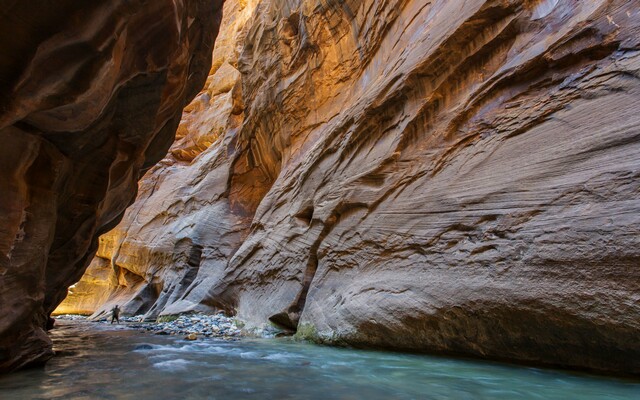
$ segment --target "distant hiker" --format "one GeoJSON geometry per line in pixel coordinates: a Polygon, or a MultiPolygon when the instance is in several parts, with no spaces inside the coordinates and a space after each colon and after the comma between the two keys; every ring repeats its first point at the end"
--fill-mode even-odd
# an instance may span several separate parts
{"type": "Polygon", "coordinates": [[[120,310],[118,305],[116,305],[111,311],[112,313],[111,323],[112,325],[115,320],[119,325],[119,318],[120,310]]]}

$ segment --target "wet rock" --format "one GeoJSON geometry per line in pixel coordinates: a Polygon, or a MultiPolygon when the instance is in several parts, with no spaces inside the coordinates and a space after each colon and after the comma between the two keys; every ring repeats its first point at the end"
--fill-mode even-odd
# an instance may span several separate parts
{"type": "Polygon", "coordinates": [[[182,335],[186,337],[194,337],[203,336],[213,338],[220,338],[228,340],[234,338],[242,336],[242,331],[235,325],[235,321],[231,318],[220,315],[210,316],[212,315],[183,315],[170,322],[165,322],[125,323],[128,328],[137,329],[143,329],[144,331],[160,335],[182,335]]]}
{"type": "Polygon", "coordinates": [[[56,318],[60,320],[77,321],[84,321],[88,319],[88,317],[84,315],[83,315],[63,314],[65,315],[57,315],[56,318]]]}

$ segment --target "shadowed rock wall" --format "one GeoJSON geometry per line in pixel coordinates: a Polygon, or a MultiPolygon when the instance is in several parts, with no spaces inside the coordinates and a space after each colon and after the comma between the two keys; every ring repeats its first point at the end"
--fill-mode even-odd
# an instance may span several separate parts
{"type": "MultiPolygon", "coordinates": [[[[235,137],[241,128],[244,117],[238,60],[247,31],[247,22],[251,20],[257,1],[240,2],[231,0],[226,2],[224,16],[214,52],[210,74],[203,90],[185,110],[175,141],[167,157],[149,171],[140,181],[138,199],[125,214],[124,221],[108,234],[101,237],[97,254],[83,279],[71,288],[69,297],[58,307],[57,313],[98,311],[96,315],[104,315],[116,304],[122,306],[125,314],[145,314],[152,319],[162,312],[193,310],[210,311],[212,307],[202,304],[207,298],[208,287],[218,279],[214,276],[221,273],[232,254],[246,236],[252,217],[247,213],[235,213],[228,205],[227,185],[230,178],[229,166],[232,162],[235,137]],[[209,284],[199,285],[205,279],[210,279],[209,284]],[[105,303],[105,293],[111,297],[105,303]]],[[[246,196],[255,196],[251,190],[246,190],[246,196]]]]}
{"type": "Polygon", "coordinates": [[[44,330],[48,316],[66,296],[68,286],[79,280],[97,250],[97,237],[117,225],[126,207],[135,200],[138,178],[165,155],[173,140],[184,107],[201,90],[211,63],[211,52],[221,17],[222,0],[88,1],[71,0],[51,1],[5,1],[0,19],[0,173],[0,310],[0,372],[46,361],[52,354],[51,343],[44,330]]]}
{"type": "Polygon", "coordinates": [[[102,238],[95,266],[108,269],[111,296],[97,314],[120,302],[128,313],[164,314],[225,309],[257,328],[271,321],[321,342],[447,353],[640,374],[640,200],[640,74],[640,13],[634,2],[613,0],[581,1],[533,0],[469,1],[353,0],[345,1],[265,0],[227,3],[238,19],[223,29],[230,44],[215,61],[208,88],[190,108],[170,156],[143,178],[139,197],[116,230],[102,238]]]}

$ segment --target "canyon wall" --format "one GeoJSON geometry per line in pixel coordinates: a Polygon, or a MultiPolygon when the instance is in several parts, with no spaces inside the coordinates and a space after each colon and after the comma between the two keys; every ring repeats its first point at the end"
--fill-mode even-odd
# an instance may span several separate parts
{"type": "Polygon", "coordinates": [[[61,311],[90,310],[100,316],[117,303],[129,314],[145,314],[148,318],[188,311],[226,311],[244,321],[248,329],[275,325],[320,342],[452,354],[633,374],[640,373],[640,87],[640,10],[636,1],[522,0],[425,1],[399,0],[240,0],[230,1],[206,90],[188,107],[169,155],[142,179],[138,199],[115,230],[103,237],[89,277],[74,288],[61,311]]]}
{"type": "Polygon", "coordinates": [[[144,0],[96,1],[63,0],[59,1],[5,1],[0,19],[0,141],[0,214],[2,218],[0,231],[0,372],[42,363],[52,356],[51,342],[45,331],[49,315],[67,295],[67,288],[80,279],[96,251],[98,237],[118,224],[126,207],[134,201],[140,176],[163,157],[172,143],[184,108],[202,88],[211,64],[211,53],[221,18],[222,0],[144,0]]]}

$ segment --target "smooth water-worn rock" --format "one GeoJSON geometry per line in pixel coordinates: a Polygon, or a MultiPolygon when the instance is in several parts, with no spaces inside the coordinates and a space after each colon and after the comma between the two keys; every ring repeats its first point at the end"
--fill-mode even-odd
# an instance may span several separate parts
{"type": "Polygon", "coordinates": [[[94,298],[96,316],[118,303],[130,314],[146,313],[150,317],[187,311],[227,311],[256,328],[271,322],[323,342],[466,355],[636,374],[640,374],[640,66],[640,12],[634,1],[473,0],[469,1],[354,0],[337,2],[263,0],[227,2],[228,12],[207,90],[188,108],[169,156],[143,178],[138,199],[114,231],[102,237],[94,267],[107,269],[110,298],[105,304],[94,298]]]}
{"type": "Polygon", "coordinates": [[[184,108],[202,88],[211,64],[211,53],[221,16],[222,0],[89,1],[66,0],[62,1],[4,1],[0,25],[0,215],[0,372],[42,362],[52,356],[51,343],[44,330],[48,316],[66,296],[68,287],[79,280],[97,250],[97,237],[117,225],[126,207],[134,201],[139,177],[164,156],[172,142],[184,108]]]}

